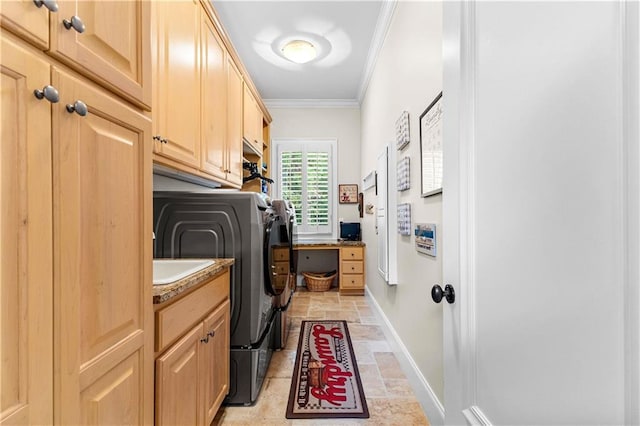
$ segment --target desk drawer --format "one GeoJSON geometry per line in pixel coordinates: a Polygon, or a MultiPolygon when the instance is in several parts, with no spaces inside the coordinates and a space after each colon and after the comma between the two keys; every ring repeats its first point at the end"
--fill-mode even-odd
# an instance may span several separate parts
{"type": "Polygon", "coordinates": [[[363,261],[343,261],[341,264],[341,274],[362,274],[364,271],[363,261]]]}
{"type": "Polygon", "coordinates": [[[343,261],[346,260],[363,260],[363,255],[364,251],[362,247],[350,247],[346,248],[342,248],[341,251],[341,258],[343,261]]]}
{"type": "Polygon", "coordinates": [[[364,279],[363,275],[347,274],[341,274],[340,279],[340,288],[345,288],[349,289],[353,288],[357,288],[359,289],[364,288],[364,279]]]}
{"type": "Polygon", "coordinates": [[[288,261],[289,259],[289,249],[287,248],[277,248],[273,250],[274,261],[288,261]]]}
{"type": "Polygon", "coordinates": [[[289,270],[289,262],[275,262],[274,266],[275,266],[274,272],[279,275],[284,275],[288,274],[289,270]]]}
{"type": "Polygon", "coordinates": [[[204,318],[204,316],[225,300],[229,298],[229,272],[226,272],[184,297],[162,309],[155,313],[156,333],[156,345],[155,349],[158,353],[165,348],[180,336],[187,332],[189,328],[204,318]]]}

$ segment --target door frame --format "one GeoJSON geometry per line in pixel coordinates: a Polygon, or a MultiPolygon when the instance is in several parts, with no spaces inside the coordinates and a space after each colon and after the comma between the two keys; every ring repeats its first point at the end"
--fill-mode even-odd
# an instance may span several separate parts
{"type": "MultiPolygon", "coordinates": [[[[457,260],[443,255],[443,274],[446,284],[452,284],[456,290],[456,303],[445,306],[443,313],[443,331],[445,382],[445,406],[468,407],[458,414],[445,411],[445,424],[491,425],[491,423],[477,406],[477,389],[475,287],[475,194],[475,142],[474,137],[475,97],[476,41],[475,2],[445,2],[443,14],[443,43],[444,133],[447,138],[444,150],[443,233],[449,251],[459,254],[457,260]]],[[[626,161],[622,174],[620,195],[624,198],[623,224],[625,238],[620,249],[624,256],[620,263],[624,276],[623,295],[606,295],[624,299],[625,355],[625,424],[640,424],[640,408],[637,403],[640,398],[640,274],[640,165],[640,66],[640,4],[633,2],[619,1],[622,41],[624,59],[622,97],[620,101],[624,107],[622,130],[623,155],[626,161]]]]}

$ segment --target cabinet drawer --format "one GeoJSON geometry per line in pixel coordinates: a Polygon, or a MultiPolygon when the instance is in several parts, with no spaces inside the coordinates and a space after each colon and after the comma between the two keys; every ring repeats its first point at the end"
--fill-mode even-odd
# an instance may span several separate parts
{"type": "Polygon", "coordinates": [[[287,262],[275,262],[275,273],[279,275],[288,274],[289,270],[289,263],[287,262]]]}
{"type": "Polygon", "coordinates": [[[341,264],[341,274],[362,274],[364,271],[363,262],[361,261],[343,261],[341,264]]]}
{"type": "Polygon", "coordinates": [[[349,274],[341,274],[340,279],[340,288],[364,288],[364,279],[363,275],[349,274]]]}
{"type": "Polygon", "coordinates": [[[222,302],[229,297],[229,273],[226,272],[193,292],[157,312],[155,320],[156,326],[156,345],[155,350],[159,352],[176,339],[187,331],[187,329],[203,319],[201,318],[222,302]]]}
{"type": "Polygon", "coordinates": [[[278,275],[274,277],[274,284],[276,289],[284,289],[287,283],[288,275],[278,275]]]}
{"type": "Polygon", "coordinates": [[[277,261],[288,261],[289,259],[289,249],[287,248],[277,248],[279,249],[274,249],[273,256],[274,254],[274,260],[277,261]]]}
{"type": "Polygon", "coordinates": [[[363,260],[363,251],[364,251],[362,247],[350,247],[348,248],[342,248],[341,251],[341,259],[344,260],[363,260]]]}

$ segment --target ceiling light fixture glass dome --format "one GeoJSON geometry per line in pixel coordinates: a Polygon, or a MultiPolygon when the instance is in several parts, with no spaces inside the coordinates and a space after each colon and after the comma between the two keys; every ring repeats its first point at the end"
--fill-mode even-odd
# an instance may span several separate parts
{"type": "Polygon", "coordinates": [[[296,63],[303,64],[308,62],[314,59],[317,55],[317,51],[313,44],[307,41],[303,40],[292,40],[285,45],[282,49],[283,56],[291,61],[296,63]]]}

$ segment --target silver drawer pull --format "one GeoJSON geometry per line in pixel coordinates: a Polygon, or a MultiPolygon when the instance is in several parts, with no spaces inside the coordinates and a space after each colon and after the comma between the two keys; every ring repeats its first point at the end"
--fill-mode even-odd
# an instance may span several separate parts
{"type": "Polygon", "coordinates": [[[39,8],[43,6],[44,5],[49,11],[53,12],[57,12],[58,10],[58,6],[56,1],[52,0],[33,0],[34,4],[39,8]]]}
{"type": "Polygon", "coordinates": [[[59,100],[59,93],[54,87],[50,85],[45,85],[42,90],[38,89],[34,90],[34,96],[38,99],[43,99],[43,98],[52,103],[57,103],[59,100]]]}
{"type": "Polygon", "coordinates": [[[78,115],[82,116],[86,116],[88,112],[88,109],[86,104],[80,100],[76,100],[73,104],[67,104],[66,106],[66,110],[70,113],[76,112],[78,115]]]}
{"type": "Polygon", "coordinates": [[[77,16],[73,15],[70,20],[66,19],[63,19],[63,24],[66,29],[69,30],[72,28],[79,33],[83,33],[85,30],[85,26],[81,19],[77,16]]]}

